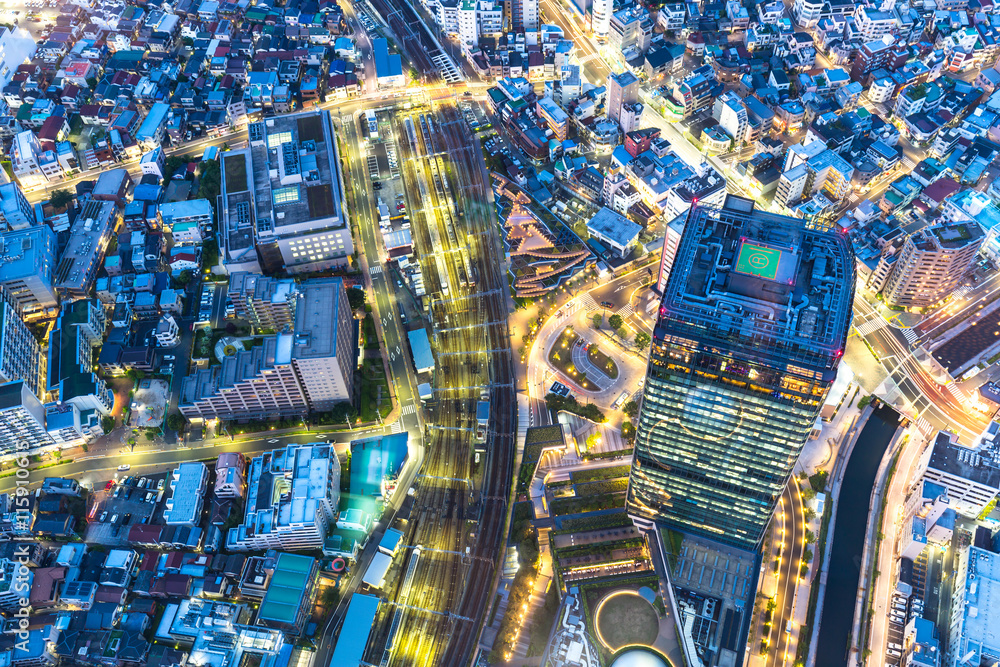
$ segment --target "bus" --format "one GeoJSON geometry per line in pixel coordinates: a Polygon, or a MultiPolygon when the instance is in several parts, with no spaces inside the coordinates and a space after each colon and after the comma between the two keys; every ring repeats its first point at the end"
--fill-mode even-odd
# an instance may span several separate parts
{"type": "Polygon", "coordinates": [[[625,404],[629,397],[629,392],[623,391],[621,395],[615,401],[612,406],[613,409],[619,409],[625,404]]]}

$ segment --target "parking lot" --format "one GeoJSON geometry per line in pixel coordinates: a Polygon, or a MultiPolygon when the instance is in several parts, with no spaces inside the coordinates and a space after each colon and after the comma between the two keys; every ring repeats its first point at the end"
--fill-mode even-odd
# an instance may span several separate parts
{"type": "Polygon", "coordinates": [[[103,487],[94,491],[95,504],[91,512],[85,541],[114,546],[128,543],[129,528],[133,525],[150,522],[162,515],[164,500],[170,493],[167,482],[168,474],[162,473],[148,477],[127,476],[117,481],[111,480],[103,487]]]}
{"type": "Polygon", "coordinates": [[[205,283],[201,293],[199,309],[198,313],[197,324],[210,324],[214,302],[215,290],[215,283],[205,283]]]}
{"type": "Polygon", "coordinates": [[[889,621],[887,625],[887,648],[885,659],[887,665],[902,665],[902,649],[905,637],[905,624],[910,617],[922,615],[922,602],[915,598],[911,601],[901,594],[895,593],[892,597],[892,601],[889,613],[889,621]]]}

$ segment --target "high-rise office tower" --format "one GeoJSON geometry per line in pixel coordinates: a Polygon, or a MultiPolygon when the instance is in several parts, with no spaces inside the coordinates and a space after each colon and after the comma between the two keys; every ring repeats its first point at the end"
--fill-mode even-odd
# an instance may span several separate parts
{"type": "Polygon", "coordinates": [[[813,227],[802,220],[756,211],[751,200],[729,195],[721,208],[693,207],[684,228],[656,324],[640,413],[627,500],[628,513],[641,525],[658,524],[753,552],[758,549],[776,504],[837,373],[850,328],[855,277],[853,252],[848,238],[835,231],[813,227]]]}

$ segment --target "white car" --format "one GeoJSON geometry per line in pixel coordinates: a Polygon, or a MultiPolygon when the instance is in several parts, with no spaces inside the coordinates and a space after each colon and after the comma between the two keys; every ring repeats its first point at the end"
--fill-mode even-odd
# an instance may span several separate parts
{"type": "Polygon", "coordinates": [[[128,464],[122,464],[118,466],[117,470],[120,471],[126,471],[130,470],[130,465],[128,464]]]}

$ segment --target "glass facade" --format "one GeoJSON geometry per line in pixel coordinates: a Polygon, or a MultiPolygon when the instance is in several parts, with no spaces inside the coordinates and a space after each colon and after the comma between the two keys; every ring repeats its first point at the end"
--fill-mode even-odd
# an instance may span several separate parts
{"type": "Polygon", "coordinates": [[[830,383],[802,369],[771,369],[717,348],[700,350],[695,341],[669,338],[653,346],[639,421],[628,498],[629,513],[707,536],[720,542],[753,550],[759,545],[776,503],[819,411],[830,383]]]}
{"type": "Polygon", "coordinates": [[[755,552],[760,546],[775,507],[834,380],[850,326],[855,263],[848,239],[839,233],[798,220],[755,211],[751,201],[729,195],[722,209],[695,207],[689,214],[666,288],[654,333],[638,424],[626,505],[631,516],[755,552]],[[769,272],[741,270],[740,259],[748,248],[768,248],[759,261],[774,263],[769,272]]]}

